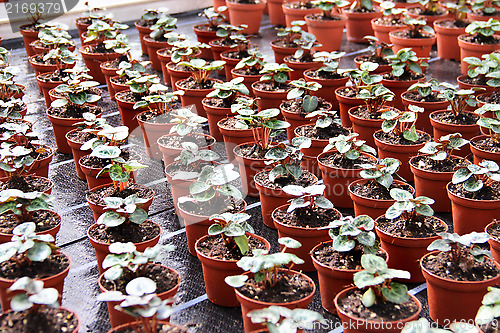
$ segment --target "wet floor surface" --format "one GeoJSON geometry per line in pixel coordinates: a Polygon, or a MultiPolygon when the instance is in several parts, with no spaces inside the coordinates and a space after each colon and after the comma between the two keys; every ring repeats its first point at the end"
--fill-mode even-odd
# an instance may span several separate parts
{"type": "MultiPolygon", "coordinates": [[[[150,210],[150,218],[162,226],[163,232],[160,244],[175,244],[177,250],[162,256],[161,262],[179,271],[182,279],[179,291],[176,311],[171,320],[172,322],[190,327],[192,332],[243,332],[240,308],[226,308],[214,305],[207,300],[204,287],[201,265],[198,259],[188,253],[185,232],[175,213],[168,184],[165,178],[162,161],[155,161],[147,157],[140,133],[134,132],[129,140],[130,148],[142,156],[142,161],[150,167],[139,171],[137,181],[153,188],[156,194],[150,210]]],[[[86,236],[86,230],[94,222],[92,212],[85,200],[87,184],[76,176],[72,156],[56,153],[50,167],[49,177],[54,183],[55,209],[62,217],[62,226],[57,238],[57,244],[72,258],[72,267],[66,280],[62,305],[78,313],[82,323],[80,331],[96,333],[107,332],[109,324],[106,304],[95,301],[98,291],[97,283],[98,273],[93,249],[86,236]]],[[[19,48],[14,49],[11,64],[19,66],[22,71],[16,82],[26,86],[26,95],[23,100],[28,104],[27,120],[34,122],[34,131],[39,133],[42,143],[56,148],[51,125],[45,113],[46,109],[42,94],[38,92],[34,71],[29,66],[24,49],[20,43],[8,42],[2,46],[19,48]]],[[[431,56],[426,78],[435,78],[443,82],[455,83],[460,72],[459,63],[439,60],[434,49],[431,56]]],[[[252,215],[251,223],[257,234],[266,238],[273,246],[272,251],[277,251],[277,232],[264,226],[261,217],[260,204],[257,199],[247,198],[248,206],[247,212],[252,215]]],[[[266,15],[262,21],[261,34],[252,41],[265,54],[268,61],[274,61],[269,42],[277,36],[266,15]]],[[[347,54],[341,61],[341,69],[354,67],[353,58],[366,51],[366,45],[346,42],[345,35],[342,48],[347,54]]],[[[121,120],[116,103],[110,100],[105,87],[105,95],[100,103],[104,110],[103,116],[113,125],[121,125],[121,120]]],[[[179,17],[178,31],[194,39],[193,25],[205,22],[195,12],[179,17]]],[[[320,311],[331,322],[327,327],[315,330],[315,332],[331,332],[340,321],[338,317],[322,310],[318,289],[309,309],[320,311]]],[[[428,316],[425,285],[409,285],[424,305],[422,316],[428,316]]],[[[137,30],[133,28],[124,31],[135,44],[133,55],[138,59],[148,60],[141,56],[137,30]]],[[[451,214],[438,215],[451,225],[451,214]]],[[[353,214],[352,210],[340,210],[346,214],[353,214]]],[[[317,282],[316,274],[309,275],[317,282]]],[[[221,154],[224,150],[222,145],[218,150],[221,154]]]]}

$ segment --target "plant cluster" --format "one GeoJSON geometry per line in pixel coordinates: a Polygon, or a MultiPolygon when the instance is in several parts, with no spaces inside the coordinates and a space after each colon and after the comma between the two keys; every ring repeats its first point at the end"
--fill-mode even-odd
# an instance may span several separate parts
{"type": "Polygon", "coordinates": [[[301,37],[301,36],[304,31],[302,29],[302,25],[303,27],[306,23],[306,22],[302,20],[298,20],[300,21],[295,21],[291,22],[291,27],[280,27],[276,28],[277,30],[277,36],[280,37],[284,37],[283,39],[285,42],[285,46],[288,47],[296,46],[295,40],[301,37]]]}
{"type": "Polygon", "coordinates": [[[202,16],[207,19],[210,30],[215,31],[217,30],[218,26],[228,21],[226,17],[222,14],[227,8],[226,6],[219,6],[216,11],[213,6],[206,9],[202,12],[197,15],[202,16]]]}
{"type": "Polygon", "coordinates": [[[459,149],[470,142],[462,138],[462,136],[459,132],[446,135],[442,136],[436,141],[430,141],[425,144],[419,151],[434,161],[438,163],[442,163],[451,159],[454,150],[461,150],[459,149]]]}
{"type": "Polygon", "coordinates": [[[394,179],[393,175],[399,170],[400,165],[400,161],[394,158],[387,157],[387,158],[377,160],[377,162],[373,163],[366,163],[357,165],[364,170],[360,170],[360,176],[364,179],[366,179],[379,184],[386,188],[388,190],[392,186],[394,179]]]}
{"type": "Polygon", "coordinates": [[[496,144],[500,143],[500,105],[498,104],[486,103],[481,107],[475,110],[474,112],[479,115],[483,115],[488,112],[491,112],[492,118],[484,116],[477,120],[477,124],[479,125],[488,131],[488,137],[492,139],[496,144]]]}
{"type": "Polygon", "coordinates": [[[394,188],[389,191],[391,196],[396,202],[387,209],[385,216],[388,219],[396,219],[400,218],[405,224],[408,227],[412,225],[416,225],[421,226],[423,222],[419,218],[419,216],[429,217],[433,216],[434,212],[430,205],[434,204],[434,200],[425,196],[414,197],[409,191],[398,188],[394,188]]]}
{"type": "Polygon", "coordinates": [[[449,253],[449,258],[455,266],[465,270],[469,267],[472,261],[483,262],[485,256],[491,258],[492,258],[490,251],[484,249],[480,246],[487,242],[489,238],[488,234],[484,232],[480,233],[474,232],[460,236],[456,233],[448,233],[444,232],[438,234],[441,238],[434,241],[428,246],[427,250],[432,251],[437,250],[442,252],[449,253]]]}
{"type": "Polygon", "coordinates": [[[376,150],[372,147],[366,145],[364,140],[360,140],[357,138],[359,134],[355,133],[352,133],[348,135],[340,135],[336,137],[329,139],[328,145],[324,148],[323,153],[334,149],[341,154],[346,158],[350,160],[356,160],[364,153],[376,155],[376,150]]]}
{"type": "Polygon", "coordinates": [[[333,204],[323,195],[326,187],[325,185],[312,185],[305,188],[299,185],[288,185],[282,188],[284,192],[291,195],[296,196],[296,198],[289,200],[290,204],[287,209],[287,213],[290,213],[294,211],[299,218],[313,215],[313,212],[319,209],[325,209],[325,210],[334,208],[333,204]]]}
{"type": "Polygon", "coordinates": [[[401,111],[397,109],[393,108],[386,111],[380,116],[384,120],[382,124],[382,129],[384,133],[391,133],[398,137],[401,137],[411,142],[415,142],[419,139],[419,135],[416,130],[415,124],[417,119],[417,113],[420,113],[424,111],[424,109],[415,105],[409,105],[407,111],[401,111]]]}
{"type": "Polygon", "coordinates": [[[291,145],[287,145],[283,143],[280,143],[267,151],[265,158],[269,160],[265,163],[273,166],[269,173],[269,178],[273,183],[278,179],[288,179],[296,181],[302,177],[303,173],[303,169],[301,163],[304,155],[301,151],[302,148],[307,148],[311,146],[311,139],[304,137],[296,137],[291,140],[291,145]]]}
{"type": "Polygon", "coordinates": [[[307,114],[317,110],[319,105],[319,101],[318,97],[310,95],[314,92],[321,88],[320,84],[316,82],[307,82],[303,79],[299,79],[290,82],[290,84],[293,88],[287,93],[287,100],[300,100],[302,108],[298,113],[302,113],[302,111],[307,114]]]}
{"type": "Polygon", "coordinates": [[[293,71],[286,64],[266,63],[260,73],[264,75],[260,79],[260,81],[267,81],[272,83],[274,87],[277,87],[284,84],[288,79],[288,72],[293,71]]]}
{"type": "Polygon", "coordinates": [[[148,214],[141,206],[148,200],[140,198],[135,194],[133,194],[124,199],[119,197],[108,197],[103,199],[105,203],[105,211],[96,222],[98,224],[102,224],[109,228],[123,227],[132,224],[141,224],[147,220],[148,214]]]}
{"type": "Polygon", "coordinates": [[[445,98],[450,103],[453,114],[456,117],[464,113],[468,106],[473,107],[477,106],[477,102],[474,97],[474,93],[481,90],[485,88],[473,87],[470,89],[460,89],[449,83],[444,82],[440,84],[444,89],[441,90],[438,96],[440,98],[445,98]]]}
{"type": "Polygon", "coordinates": [[[410,48],[404,48],[399,50],[396,54],[385,57],[389,60],[392,68],[391,74],[398,80],[406,80],[415,75],[422,74],[422,67],[428,66],[428,63],[424,61],[424,58],[419,58],[415,52],[410,48]]]}
{"type": "Polygon", "coordinates": [[[255,232],[251,225],[247,222],[251,216],[245,213],[238,213],[234,214],[230,213],[214,214],[210,217],[210,221],[215,222],[208,228],[208,234],[211,236],[215,236],[220,235],[227,249],[230,251],[237,249],[241,255],[247,255],[250,249],[249,246],[249,240],[245,233],[253,233],[255,232]]]}
{"type": "Polygon", "coordinates": [[[470,164],[455,171],[452,178],[452,183],[456,185],[460,184],[462,188],[468,192],[476,193],[484,187],[490,187],[494,184],[500,182],[500,169],[497,163],[488,160],[484,160],[477,164],[470,164]]]}
{"type": "Polygon", "coordinates": [[[349,216],[343,216],[338,220],[334,221],[328,226],[329,230],[329,235],[333,241],[332,246],[335,251],[340,252],[348,252],[366,254],[375,254],[378,250],[378,246],[376,242],[376,236],[374,232],[375,224],[374,220],[370,217],[366,215],[359,215],[355,217],[349,216]]]}
{"type": "Polygon", "coordinates": [[[12,212],[15,218],[19,224],[32,221],[34,212],[41,210],[50,210],[53,206],[52,202],[54,197],[48,194],[40,192],[25,192],[15,189],[7,189],[0,192],[0,215],[1,215],[7,212],[12,212]]]}
{"type": "Polygon", "coordinates": [[[474,57],[466,57],[462,60],[470,65],[467,74],[470,78],[475,78],[481,85],[485,84],[495,88],[500,87],[500,53],[496,52],[491,53],[482,55],[482,59],[474,57]]]}
{"type": "Polygon", "coordinates": [[[474,21],[467,26],[465,32],[472,36],[472,42],[481,44],[488,43],[495,43],[498,38],[493,35],[499,31],[500,31],[500,22],[492,18],[489,18],[488,21],[474,21]]]}
{"type": "Polygon", "coordinates": [[[225,62],[220,60],[218,62],[217,60],[210,63],[202,59],[197,58],[193,58],[188,62],[180,62],[179,65],[187,67],[192,73],[191,78],[197,83],[201,85],[205,85],[209,83],[210,79],[209,76],[213,71],[222,70],[225,62]]]}

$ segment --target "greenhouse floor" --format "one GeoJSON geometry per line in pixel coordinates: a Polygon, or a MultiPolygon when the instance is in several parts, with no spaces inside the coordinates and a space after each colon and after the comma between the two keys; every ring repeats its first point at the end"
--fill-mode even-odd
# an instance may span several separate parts
{"type": "MultiPolygon", "coordinates": [[[[168,184],[165,177],[162,162],[149,159],[145,153],[141,134],[134,132],[129,141],[129,147],[144,157],[142,161],[150,167],[139,171],[137,181],[155,189],[156,195],[150,210],[150,218],[161,225],[164,230],[160,244],[175,244],[176,250],[162,256],[161,262],[179,271],[181,275],[181,283],[172,322],[187,326],[194,332],[243,332],[242,322],[240,309],[216,306],[209,302],[205,293],[201,263],[187,251],[185,229],[180,225],[174,209],[168,184]]],[[[76,176],[74,163],[71,155],[56,153],[50,167],[49,178],[54,182],[55,210],[61,215],[63,220],[61,229],[57,237],[57,244],[72,258],[72,267],[66,280],[62,305],[76,312],[81,318],[81,332],[102,333],[110,329],[106,304],[95,301],[99,290],[97,283],[98,274],[94,251],[87,238],[86,232],[88,227],[94,223],[92,212],[85,199],[87,184],[76,176]]],[[[56,148],[51,125],[45,113],[46,109],[42,94],[38,92],[34,71],[29,65],[24,49],[20,40],[5,41],[3,46],[14,49],[11,64],[21,66],[22,72],[16,82],[26,86],[27,90],[24,100],[28,105],[27,120],[34,122],[34,131],[39,133],[42,143],[56,148]]],[[[460,72],[459,63],[439,60],[434,49],[431,54],[430,65],[427,71],[427,78],[432,77],[442,81],[453,83],[460,72]]],[[[272,245],[277,243],[277,232],[263,225],[261,217],[260,202],[253,198],[248,198],[248,213],[252,216],[251,223],[257,234],[267,238],[272,245]]],[[[251,41],[267,56],[267,61],[274,61],[269,42],[276,36],[274,27],[270,25],[268,17],[264,16],[259,36],[251,41]]],[[[339,317],[323,311],[318,288],[316,294],[309,308],[321,312],[329,322],[328,327],[318,328],[314,332],[341,332],[339,317]]],[[[110,101],[106,86],[102,86],[105,94],[100,105],[105,109],[104,116],[112,126],[121,124],[121,119],[115,102],[110,101]]],[[[195,40],[193,26],[205,21],[194,13],[179,15],[178,32],[183,33],[195,40]]],[[[348,53],[341,61],[341,68],[354,67],[353,58],[366,51],[366,45],[346,42],[345,35],[342,49],[348,53]]],[[[412,284],[408,286],[424,305],[422,316],[428,316],[425,284],[412,284]]],[[[129,22],[131,28],[124,31],[135,44],[133,56],[146,60],[140,53],[140,49],[137,30],[133,27],[133,23],[129,22]]],[[[444,214],[439,216],[451,224],[451,214],[444,214]]],[[[353,210],[341,210],[346,214],[352,214],[353,210]]],[[[316,282],[317,278],[316,274],[309,274],[316,282]]],[[[223,143],[217,150],[223,152],[223,143]]],[[[278,250],[275,245],[272,251],[278,250]]]]}

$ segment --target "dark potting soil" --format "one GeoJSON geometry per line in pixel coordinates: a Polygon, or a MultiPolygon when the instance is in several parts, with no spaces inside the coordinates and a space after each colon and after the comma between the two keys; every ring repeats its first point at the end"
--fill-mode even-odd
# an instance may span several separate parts
{"type": "Polygon", "coordinates": [[[367,198],[379,200],[393,200],[390,194],[390,190],[394,188],[398,188],[406,190],[412,192],[410,185],[406,184],[398,184],[394,182],[388,189],[384,186],[375,181],[369,181],[362,184],[358,183],[351,186],[351,190],[356,194],[362,197],[367,198]]]}
{"type": "Polygon", "coordinates": [[[329,140],[329,138],[338,136],[339,134],[348,135],[350,130],[344,128],[341,124],[333,123],[331,125],[325,128],[316,128],[314,124],[304,126],[297,128],[296,133],[300,136],[304,136],[312,139],[321,140],[329,140]]]}
{"type": "Polygon", "coordinates": [[[336,92],[340,95],[347,98],[356,98],[357,92],[358,94],[358,89],[348,86],[350,87],[345,87],[338,90],[336,92]]]}
{"type": "Polygon", "coordinates": [[[375,133],[375,137],[381,141],[392,144],[397,145],[415,145],[423,143],[430,141],[431,137],[428,133],[417,132],[419,137],[417,141],[415,142],[406,139],[401,135],[397,135],[392,132],[386,133],[382,131],[380,132],[375,133]]]}
{"type": "Polygon", "coordinates": [[[446,112],[441,112],[433,114],[432,117],[434,120],[448,124],[459,125],[472,125],[476,123],[479,118],[479,116],[471,112],[466,112],[456,115],[451,111],[444,111],[446,112]]]}
{"type": "MultiPolygon", "coordinates": [[[[281,105],[282,108],[289,112],[296,113],[305,117],[306,113],[302,105],[303,101],[300,97],[299,99],[287,100],[283,101],[281,105]]],[[[324,98],[319,97],[318,100],[318,105],[316,109],[317,110],[327,110],[332,106],[327,102],[323,99],[324,98]]]]}
{"type": "Polygon", "coordinates": [[[309,15],[310,19],[317,21],[338,21],[342,19],[342,17],[338,16],[326,16],[321,13],[319,14],[313,14],[309,15]]]}
{"type": "Polygon", "coordinates": [[[458,263],[454,263],[451,252],[440,252],[436,254],[431,254],[421,260],[422,266],[434,274],[440,277],[457,281],[484,281],[492,278],[500,274],[500,270],[494,265],[493,261],[486,260],[480,263],[471,258],[465,259],[458,263]]]}
{"type": "Polygon", "coordinates": [[[111,82],[116,84],[119,85],[126,85],[129,80],[129,78],[125,76],[116,76],[111,78],[110,77],[111,82]]]}
{"type": "Polygon", "coordinates": [[[273,41],[272,40],[271,44],[277,46],[277,47],[286,48],[296,48],[300,47],[294,42],[292,40],[288,46],[286,40],[287,39],[278,39],[273,41]]]}
{"type": "Polygon", "coordinates": [[[377,11],[373,9],[364,8],[366,7],[362,7],[360,8],[355,8],[354,10],[349,8],[348,9],[344,9],[345,12],[356,13],[372,13],[377,11]]]}
{"type": "Polygon", "coordinates": [[[401,38],[420,39],[426,39],[435,37],[435,35],[430,33],[418,31],[417,30],[416,34],[414,30],[404,30],[400,31],[394,31],[393,34],[401,38]]]}
{"type": "Polygon", "coordinates": [[[48,258],[41,262],[32,261],[28,264],[18,264],[12,259],[0,263],[0,277],[6,279],[14,280],[26,276],[31,278],[42,279],[55,275],[65,270],[70,264],[69,258],[65,256],[62,252],[53,252],[48,258]]]}
{"type": "Polygon", "coordinates": [[[53,308],[46,306],[41,307],[34,313],[28,310],[17,312],[8,312],[3,314],[0,318],[0,332],[19,333],[59,333],[63,332],[70,333],[74,332],[78,326],[78,320],[75,314],[63,308],[53,308]]]}
{"type": "Polygon", "coordinates": [[[362,155],[356,160],[352,160],[348,159],[341,154],[337,152],[332,152],[331,154],[327,154],[320,158],[319,161],[324,164],[330,166],[338,168],[347,169],[360,169],[359,165],[367,163],[373,163],[375,159],[374,157],[372,158],[362,155]]]}
{"type": "Polygon", "coordinates": [[[51,58],[46,60],[42,59],[45,57],[43,55],[39,54],[38,55],[34,55],[31,59],[35,64],[46,65],[55,65],[57,64],[55,60],[51,58]]]}
{"type": "MultiPolygon", "coordinates": [[[[39,211],[34,211],[32,217],[29,221],[36,224],[36,232],[42,232],[53,228],[60,224],[61,220],[56,213],[46,210],[37,210],[39,211]]],[[[15,214],[11,212],[8,212],[0,215],[0,233],[8,234],[12,234],[12,230],[18,225],[28,221],[18,221],[15,214]]]]}
{"type": "Polygon", "coordinates": [[[122,191],[118,191],[112,183],[108,186],[93,190],[87,192],[87,199],[92,202],[99,205],[106,205],[103,198],[114,197],[119,197],[124,199],[129,196],[134,194],[143,199],[151,199],[154,195],[154,190],[144,185],[135,183],[129,183],[128,187],[122,191]]]}
{"type": "MultiPolygon", "coordinates": [[[[158,323],[157,326],[156,333],[188,333],[188,330],[182,327],[175,327],[171,325],[173,324],[163,323],[158,323]]],[[[125,328],[114,332],[115,333],[137,333],[137,329],[131,328],[125,328]]]]}
{"type": "Polygon", "coordinates": [[[150,27],[154,25],[154,24],[159,20],[155,18],[155,19],[148,20],[142,19],[138,19],[140,20],[136,21],[137,25],[141,26],[142,27],[150,27]]]}
{"type": "Polygon", "coordinates": [[[292,88],[293,87],[288,84],[284,83],[279,83],[275,85],[271,82],[262,81],[258,81],[258,82],[254,84],[254,87],[259,90],[265,91],[282,92],[286,92],[292,88]]]}
{"type": "Polygon", "coordinates": [[[192,133],[185,136],[180,136],[176,135],[168,136],[161,137],[159,140],[159,144],[163,145],[169,148],[182,149],[182,143],[187,142],[191,142],[195,143],[199,147],[205,147],[213,144],[215,141],[213,138],[205,136],[201,134],[196,133],[192,133]]]}
{"type": "Polygon", "coordinates": [[[362,119],[382,119],[381,117],[382,113],[391,109],[393,108],[391,107],[383,108],[376,112],[369,112],[368,108],[364,105],[359,105],[358,107],[354,109],[350,112],[352,115],[362,119]]]}
{"type": "MultiPolygon", "coordinates": [[[[111,163],[111,159],[104,159],[88,155],[84,155],[80,160],[80,163],[85,166],[89,168],[95,168],[93,169],[103,168],[110,164],[111,163]]],[[[119,157],[121,157],[127,161],[134,160],[139,160],[140,158],[139,154],[136,154],[138,153],[132,151],[122,150],[122,152],[119,157]]]]}
{"type": "Polygon", "coordinates": [[[451,158],[441,161],[436,161],[432,159],[425,155],[421,155],[423,156],[419,156],[412,160],[412,165],[420,169],[437,172],[454,172],[458,166],[465,162],[463,158],[451,158]]]}
{"type": "Polygon", "coordinates": [[[438,23],[436,24],[439,26],[445,28],[451,28],[449,29],[458,28],[464,28],[471,23],[470,21],[460,20],[445,20],[438,23]]]}
{"type": "Polygon", "coordinates": [[[474,78],[472,78],[468,76],[463,77],[459,79],[460,82],[471,85],[486,86],[487,86],[487,82],[488,80],[483,76],[481,75],[474,78]]]}
{"type": "Polygon", "coordinates": [[[44,29],[44,27],[43,25],[39,25],[39,23],[32,23],[30,24],[22,25],[18,28],[21,30],[29,31],[33,32],[35,31],[39,31],[43,29],[44,29]]]}
{"type": "Polygon", "coordinates": [[[492,183],[491,185],[486,185],[478,191],[474,192],[469,192],[465,190],[461,184],[449,184],[449,188],[452,192],[460,197],[477,200],[500,200],[500,184],[496,183],[492,183]]]}
{"type": "Polygon", "coordinates": [[[262,75],[261,73],[260,75],[260,70],[253,67],[249,68],[245,67],[245,68],[234,69],[233,71],[237,74],[241,75],[250,76],[262,75]]]}
{"type": "Polygon", "coordinates": [[[225,118],[219,123],[218,123],[222,128],[230,130],[241,130],[235,126],[238,124],[241,124],[242,121],[233,117],[227,117],[229,118],[225,118]]]}
{"type": "Polygon", "coordinates": [[[78,130],[70,133],[68,133],[67,137],[72,141],[83,144],[84,143],[92,139],[98,137],[94,134],[89,132],[83,132],[82,130],[78,130]]]}
{"type": "Polygon", "coordinates": [[[308,207],[304,207],[302,208],[298,208],[289,213],[285,210],[277,210],[273,213],[273,217],[283,224],[289,226],[305,228],[318,228],[328,226],[332,222],[338,220],[342,215],[335,209],[329,209],[315,208],[311,209],[308,207]]]}
{"type": "Polygon", "coordinates": [[[205,31],[216,31],[218,30],[216,26],[215,27],[211,25],[207,24],[202,24],[195,26],[196,30],[205,31]]]}
{"type": "Polygon", "coordinates": [[[300,300],[308,296],[312,293],[313,289],[307,280],[301,274],[293,274],[289,275],[282,272],[278,274],[278,282],[273,287],[263,288],[258,285],[252,277],[247,280],[248,283],[238,289],[239,292],[248,298],[268,303],[287,303],[300,300]]]}
{"type": "Polygon", "coordinates": [[[435,91],[431,92],[432,93],[424,97],[422,97],[418,92],[418,91],[409,91],[404,93],[404,97],[412,101],[421,102],[429,102],[427,103],[436,102],[442,102],[446,100],[443,98],[438,98],[439,92],[435,91]]]}
{"type": "Polygon", "coordinates": [[[486,151],[496,153],[500,152],[500,143],[498,143],[491,138],[489,137],[471,141],[470,144],[474,146],[475,148],[486,151]]]}
{"type": "Polygon", "coordinates": [[[240,59],[240,60],[249,56],[251,56],[250,55],[247,50],[242,50],[244,51],[232,51],[224,53],[224,56],[231,59],[240,59]]]}
{"type": "Polygon", "coordinates": [[[368,61],[377,63],[380,65],[389,65],[389,61],[386,58],[374,55],[364,55],[356,57],[356,60],[363,62],[367,62],[368,61]]]}
{"type": "Polygon", "coordinates": [[[83,113],[89,112],[97,115],[103,112],[101,108],[96,106],[90,105],[86,105],[78,107],[74,107],[68,104],[62,107],[56,108],[50,107],[47,109],[47,113],[52,116],[62,118],[66,118],[79,119],[83,118],[83,113]]]}
{"type": "Polygon", "coordinates": [[[314,8],[313,4],[309,2],[305,1],[300,1],[298,2],[293,3],[289,3],[288,2],[287,7],[295,9],[309,9],[314,8]]]}
{"type": "MultiPolygon", "coordinates": [[[[215,259],[228,261],[232,260],[236,261],[241,259],[243,256],[238,248],[234,242],[234,247],[230,248],[225,244],[223,239],[220,235],[207,237],[205,240],[199,242],[197,245],[197,250],[202,253],[206,256],[215,259]]],[[[244,256],[253,256],[252,250],[257,249],[266,249],[265,243],[254,237],[248,236],[247,235],[249,243],[249,250],[244,256]]]]}
{"type": "Polygon", "coordinates": [[[213,108],[231,108],[232,103],[233,104],[230,98],[220,99],[222,98],[214,97],[209,97],[211,98],[206,98],[204,101],[204,103],[213,108]]]}
{"type": "Polygon", "coordinates": [[[311,63],[311,65],[317,64],[314,61],[314,59],[310,53],[309,52],[305,52],[298,58],[296,58],[295,55],[287,56],[285,59],[290,62],[293,63],[311,63]]]}
{"type": "Polygon", "coordinates": [[[425,10],[419,7],[412,7],[414,8],[409,8],[408,11],[409,12],[416,15],[431,16],[436,16],[445,14],[445,12],[443,9],[439,9],[435,11],[425,9],[425,10]]]}
{"type": "MultiPolygon", "coordinates": [[[[166,267],[161,265],[153,264],[147,264],[143,271],[138,275],[141,277],[146,277],[152,280],[157,284],[156,293],[159,294],[168,291],[176,286],[179,282],[180,276],[171,271],[166,267]]],[[[121,277],[116,280],[112,281],[108,280],[102,276],[100,278],[101,285],[108,291],[119,291],[126,294],[125,286],[132,280],[139,276],[131,275],[127,276],[124,273],[121,277]]]]}
{"type": "Polygon", "coordinates": [[[162,51],[157,53],[164,56],[171,56],[172,52],[172,50],[167,48],[167,49],[160,50],[162,51]]]}
{"type": "Polygon", "coordinates": [[[234,45],[232,40],[224,38],[222,39],[220,39],[211,41],[212,45],[219,46],[225,46],[230,47],[234,45]]]}
{"type": "Polygon", "coordinates": [[[104,67],[110,69],[118,69],[121,62],[129,62],[129,60],[126,55],[121,55],[121,56],[117,58],[112,61],[108,62],[105,63],[104,67]]]}
{"type": "Polygon", "coordinates": [[[156,237],[160,232],[160,228],[150,220],[147,220],[141,224],[129,223],[120,224],[122,225],[115,227],[107,227],[103,224],[97,225],[97,227],[89,230],[89,235],[95,240],[104,243],[127,242],[138,243],[150,240],[156,237]]]}
{"type": "Polygon", "coordinates": [[[417,80],[421,79],[425,77],[425,74],[421,73],[407,72],[406,70],[401,76],[397,77],[392,74],[392,72],[387,73],[383,74],[383,78],[387,80],[398,81],[410,81],[417,80]]]}
{"type": "Polygon", "coordinates": [[[84,47],[84,51],[88,53],[95,54],[107,54],[114,53],[116,52],[112,49],[107,49],[103,43],[98,43],[100,44],[93,45],[89,45],[84,47]]]}
{"type": "MultiPolygon", "coordinates": [[[[493,224],[492,226],[488,228],[487,233],[495,240],[500,241],[500,224],[493,224]]],[[[496,221],[495,219],[494,222],[496,221]]]]}
{"type": "Polygon", "coordinates": [[[177,71],[189,72],[192,70],[188,67],[183,65],[180,65],[180,63],[170,63],[166,65],[169,69],[177,71]]]}
{"type": "Polygon", "coordinates": [[[381,217],[377,220],[377,227],[389,234],[399,237],[408,238],[424,238],[436,236],[439,233],[445,231],[445,226],[441,224],[439,220],[435,217],[430,217],[418,215],[412,223],[407,223],[401,218],[394,220],[381,217]]]}
{"type": "Polygon", "coordinates": [[[57,70],[53,72],[40,74],[38,78],[42,81],[47,82],[61,82],[70,75],[69,74],[69,73],[59,70],[57,70]]]}
{"type": "Polygon", "coordinates": [[[32,175],[31,175],[10,179],[6,181],[0,185],[0,190],[11,189],[16,189],[20,190],[24,192],[34,192],[32,191],[44,192],[48,190],[52,186],[52,182],[49,179],[40,177],[36,177],[32,175]]]}
{"type": "Polygon", "coordinates": [[[500,44],[500,37],[495,35],[489,36],[484,36],[481,34],[476,34],[474,35],[463,35],[460,39],[466,42],[477,44],[485,45],[486,44],[490,45],[493,44],[500,44]]]}
{"type": "MultiPolygon", "coordinates": [[[[339,269],[348,270],[359,270],[363,269],[361,265],[361,258],[363,254],[363,251],[359,249],[353,250],[346,252],[341,252],[335,251],[333,247],[331,242],[325,242],[314,251],[312,253],[313,257],[319,262],[324,265],[328,267],[339,269]]],[[[377,256],[381,257],[386,259],[386,254],[379,250],[377,256]]]]}
{"type": "MultiPolygon", "coordinates": [[[[137,118],[144,122],[156,124],[167,124],[172,123],[172,120],[175,119],[171,112],[162,113],[158,113],[161,111],[154,110],[152,111],[147,111],[138,115],[137,118]]],[[[179,109],[182,107],[181,103],[175,103],[172,107],[170,111],[179,109]]]]}
{"type": "Polygon", "coordinates": [[[478,96],[477,99],[482,102],[494,104],[500,104],[500,91],[495,91],[489,96],[478,96]]]}
{"type": "Polygon", "coordinates": [[[222,199],[217,198],[208,201],[202,202],[193,202],[189,201],[178,204],[183,210],[192,214],[202,216],[210,216],[216,214],[221,214],[226,212],[233,213],[237,213],[243,211],[245,207],[245,203],[243,200],[239,200],[239,201],[232,197],[225,197],[222,199]]]}
{"type": "Polygon", "coordinates": [[[339,305],[342,310],[352,317],[367,320],[385,322],[402,320],[410,317],[418,311],[418,306],[414,300],[410,298],[409,300],[401,304],[396,304],[388,301],[374,304],[372,307],[366,308],[361,301],[364,291],[362,290],[354,289],[349,291],[343,299],[339,299],[339,305]]]}
{"type": "Polygon", "coordinates": [[[254,144],[247,144],[240,146],[235,149],[235,153],[240,156],[242,156],[246,158],[255,159],[265,159],[265,156],[269,149],[263,149],[260,145],[254,144]]]}
{"type": "Polygon", "coordinates": [[[375,21],[376,24],[387,26],[406,26],[403,20],[400,19],[402,18],[396,17],[387,17],[383,16],[385,17],[377,18],[375,21]]]}
{"type": "Polygon", "coordinates": [[[302,176],[297,180],[291,177],[278,177],[273,183],[269,178],[269,174],[270,170],[266,170],[259,173],[255,176],[255,182],[262,186],[272,189],[280,189],[288,185],[299,185],[305,187],[315,184],[314,183],[317,179],[313,174],[308,171],[303,171],[302,176]]]}
{"type": "Polygon", "coordinates": [[[189,77],[189,78],[178,82],[179,87],[186,89],[211,89],[213,86],[215,82],[213,79],[209,79],[204,82],[198,83],[193,77],[189,77]]]}
{"type": "Polygon", "coordinates": [[[307,72],[307,76],[314,78],[321,79],[331,79],[329,80],[339,79],[343,77],[339,74],[335,72],[331,72],[322,70],[321,69],[317,69],[315,70],[311,70],[307,72]]]}

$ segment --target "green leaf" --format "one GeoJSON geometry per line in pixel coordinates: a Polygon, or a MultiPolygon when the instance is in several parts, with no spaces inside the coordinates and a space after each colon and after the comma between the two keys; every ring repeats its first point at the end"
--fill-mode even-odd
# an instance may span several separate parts
{"type": "Polygon", "coordinates": [[[47,244],[42,242],[36,242],[33,247],[30,248],[26,253],[27,256],[30,260],[39,262],[43,261],[49,257],[52,252],[52,251],[51,247],[47,244]]]}
{"type": "Polygon", "coordinates": [[[294,249],[299,248],[303,245],[301,243],[292,238],[288,237],[282,237],[278,239],[278,243],[288,248],[292,248],[294,249]]]}
{"type": "Polygon", "coordinates": [[[383,295],[387,300],[396,304],[401,304],[407,301],[408,301],[409,297],[407,286],[403,284],[392,282],[389,289],[388,287],[382,287],[382,293],[383,295]]]}
{"type": "Polygon", "coordinates": [[[136,208],[136,209],[133,213],[129,215],[129,220],[134,223],[139,224],[143,223],[147,219],[148,215],[146,211],[144,209],[140,208],[136,208]]]}
{"type": "Polygon", "coordinates": [[[249,244],[248,239],[246,235],[240,235],[242,236],[238,236],[234,237],[234,241],[235,241],[242,254],[245,255],[248,253],[249,249],[249,244]]]}
{"type": "Polygon", "coordinates": [[[224,231],[224,228],[218,224],[216,223],[210,226],[208,230],[208,234],[212,236],[220,234],[224,231]]]}
{"type": "Polygon", "coordinates": [[[375,293],[372,288],[368,288],[364,294],[363,295],[361,301],[364,306],[368,308],[374,305],[376,300],[376,296],[375,293]]]}
{"type": "Polygon", "coordinates": [[[248,279],[248,276],[246,275],[238,275],[234,276],[229,276],[224,279],[225,283],[234,288],[239,288],[243,286],[248,279]]]}

